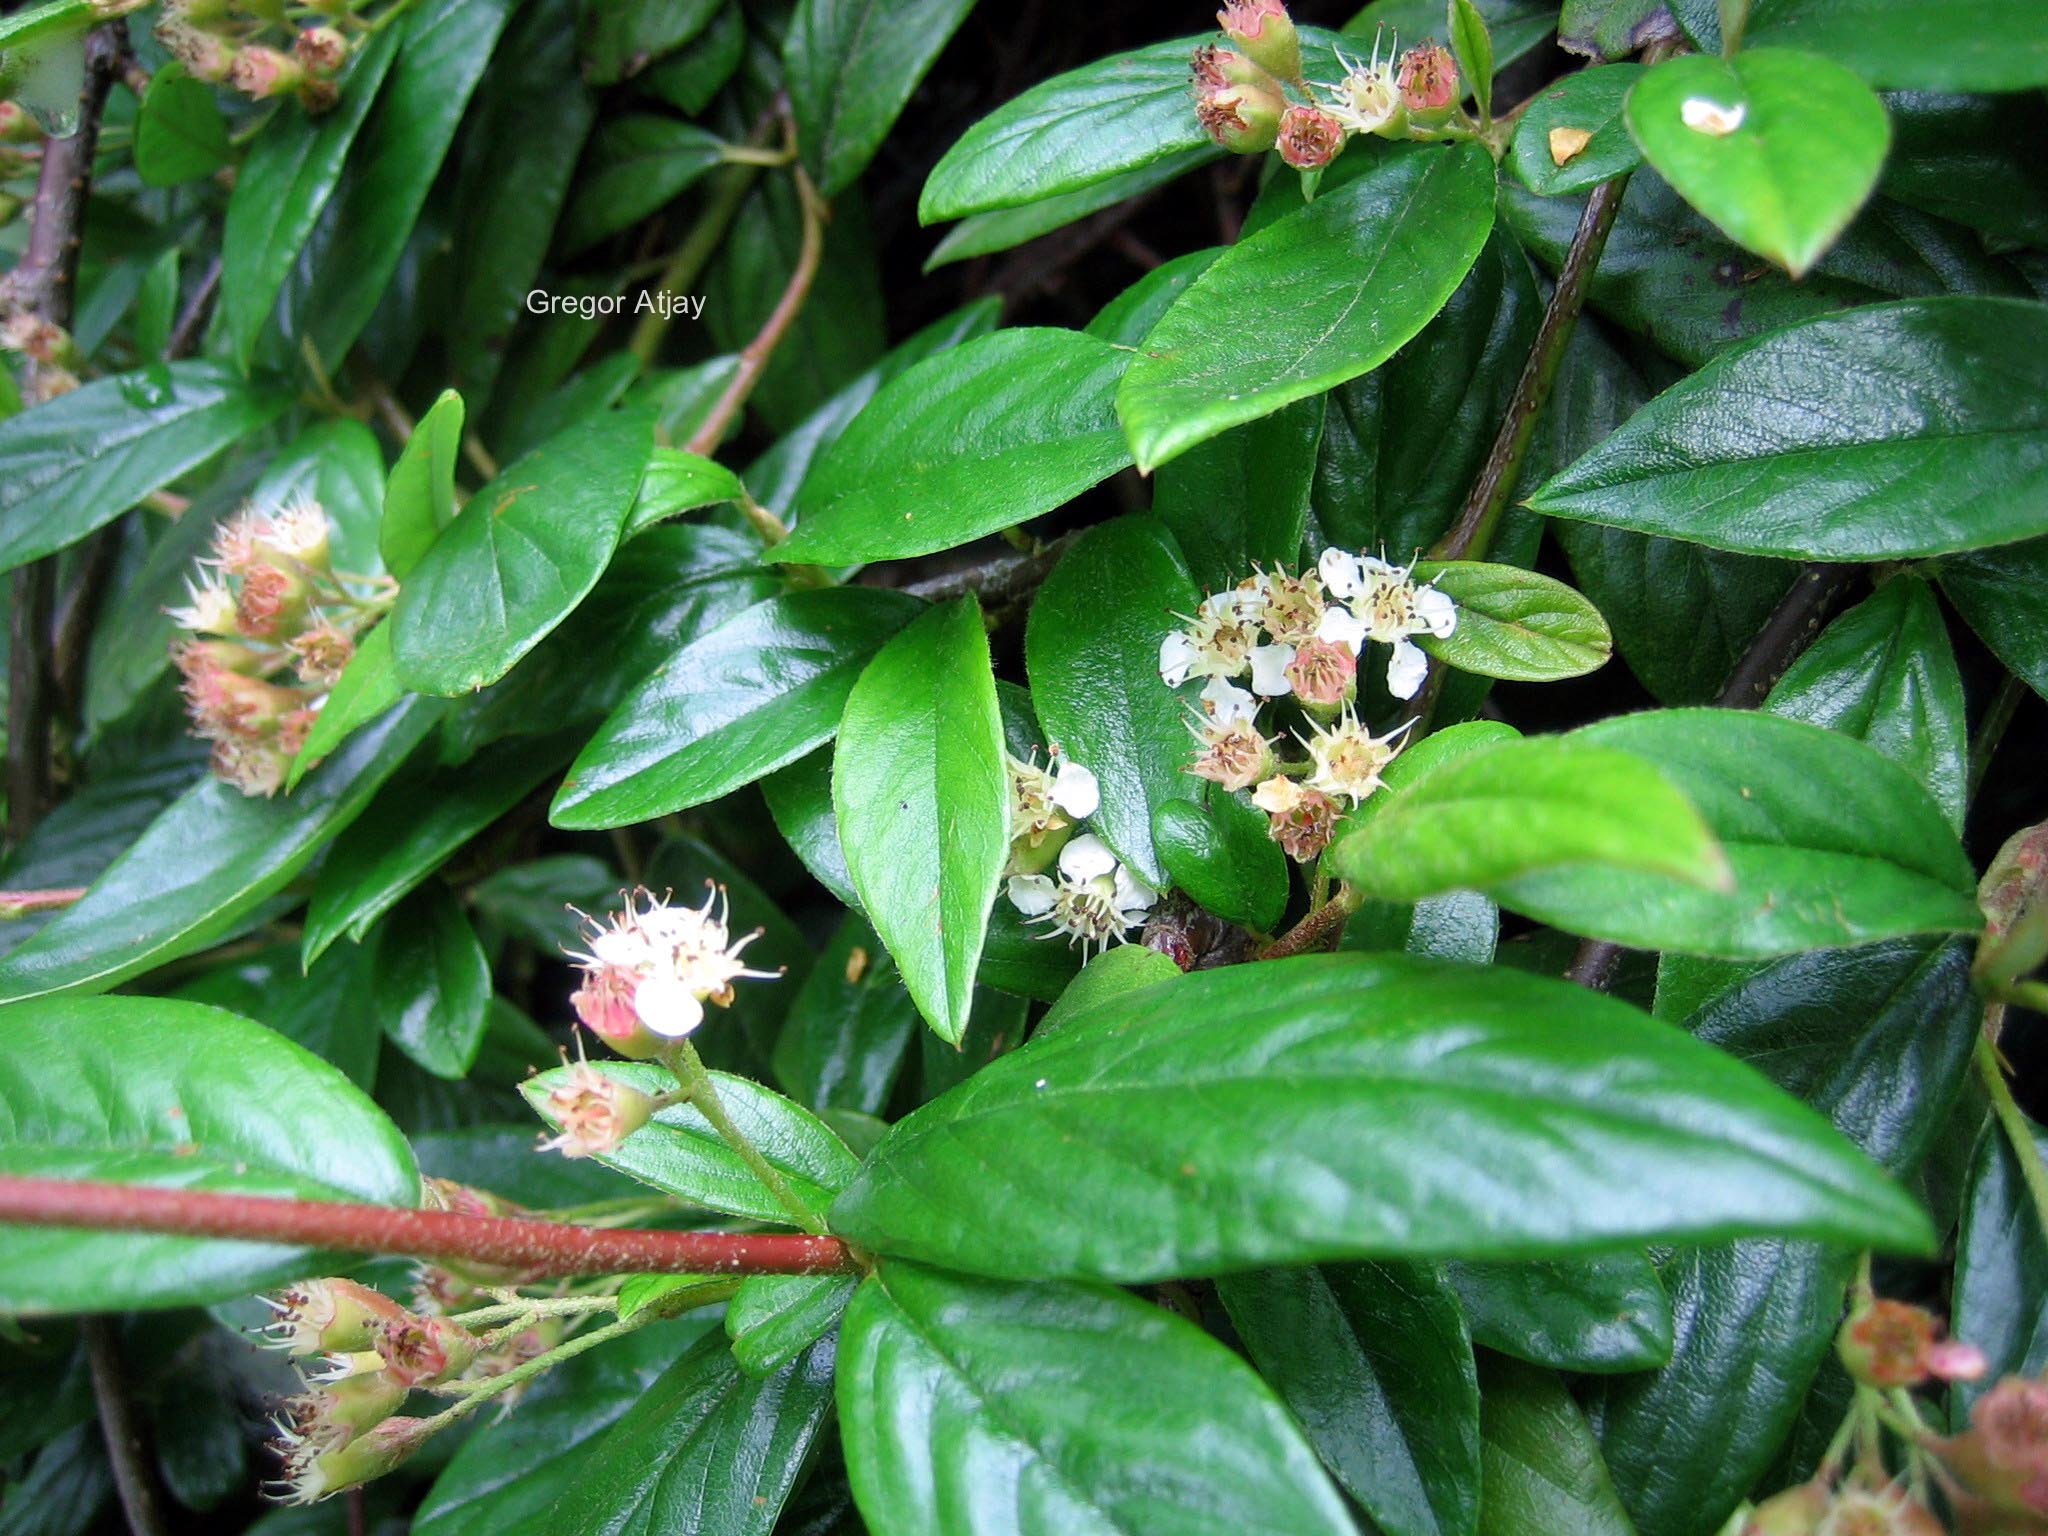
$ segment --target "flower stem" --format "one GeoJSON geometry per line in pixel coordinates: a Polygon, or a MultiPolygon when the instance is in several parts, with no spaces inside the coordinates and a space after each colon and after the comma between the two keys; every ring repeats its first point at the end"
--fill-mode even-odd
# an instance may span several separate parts
{"type": "Polygon", "coordinates": [[[617,1309],[616,1295],[542,1298],[523,1298],[510,1302],[483,1307],[455,1315],[452,1320],[471,1330],[500,1323],[546,1316],[570,1316],[617,1309]]]}
{"type": "Polygon", "coordinates": [[[687,1038],[682,1040],[662,1058],[684,1087],[691,1103],[724,1141],[739,1156],[778,1203],[792,1216],[794,1223],[808,1233],[823,1234],[826,1230],[823,1218],[798,1196],[781,1172],[775,1168],[726,1113],[707,1068],[687,1038]]]}
{"type": "Polygon", "coordinates": [[[1327,902],[1312,909],[1291,929],[1265,948],[1257,957],[1261,960],[1272,960],[1321,949],[1339,941],[1346,922],[1362,903],[1362,899],[1351,886],[1340,884],[1338,894],[1327,902]]]}
{"type": "Polygon", "coordinates": [[[1979,1036],[1975,1052],[1975,1064],[1990,1099],[1993,1112],[2006,1136],[2033,1204],[2036,1221],[2044,1233],[2048,1233],[2048,1168],[2044,1168],[2040,1153],[2027,1120],[2012,1094],[1996,1045],[1988,1034],[1979,1036]]]}

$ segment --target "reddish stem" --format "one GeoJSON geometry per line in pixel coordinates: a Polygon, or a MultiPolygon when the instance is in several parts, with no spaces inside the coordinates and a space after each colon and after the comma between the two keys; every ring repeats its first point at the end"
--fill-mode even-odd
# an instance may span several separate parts
{"type": "Polygon", "coordinates": [[[464,1259],[521,1269],[535,1278],[640,1272],[805,1274],[847,1271],[854,1266],[843,1242],[828,1236],[590,1228],[533,1219],[491,1217],[451,1212],[31,1177],[0,1176],[0,1222],[292,1243],[327,1249],[439,1259],[464,1259]]]}

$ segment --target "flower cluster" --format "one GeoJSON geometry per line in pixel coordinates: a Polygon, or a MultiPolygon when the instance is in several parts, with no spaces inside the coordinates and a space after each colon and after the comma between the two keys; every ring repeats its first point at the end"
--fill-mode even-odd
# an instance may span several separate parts
{"type": "MultiPolygon", "coordinates": [[[[585,916],[587,950],[571,955],[583,972],[571,1002],[580,1022],[619,1054],[640,1060],[654,1057],[704,1023],[706,1002],[727,1008],[734,999],[734,982],[745,978],[775,980],[782,972],[748,969],[741,953],[763,932],[760,928],[734,938],[729,929],[729,906],[724,889],[708,882],[708,893],[701,907],[676,906],[642,888],[624,894],[624,908],[601,921],[585,916]]],[[[599,1078],[610,1090],[586,1083],[573,1104],[559,1105],[594,1135],[611,1128],[621,1137],[646,1119],[632,1120],[640,1108],[618,1096],[621,1086],[599,1078]]]]}
{"type": "Polygon", "coordinates": [[[1069,943],[1100,950],[1126,940],[1129,929],[1142,923],[1157,899],[1156,893],[1139,881],[1096,834],[1079,832],[1079,824],[1097,811],[1100,795],[1095,774],[1053,749],[1048,765],[1009,758],[1011,843],[1006,893],[1014,908],[1044,929],[1038,937],[1067,936],[1069,943]]]}
{"type": "Polygon", "coordinates": [[[280,788],[329,689],[352,659],[360,634],[384,615],[396,595],[389,578],[352,578],[332,569],[329,520],[317,502],[299,497],[272,511],[244,510],[221,527],[199,577],[188,582],[188,602],[169,614],[184,634],[172,645],[195,735],[212,743],[214,773],[250,795],[272,795],[280,788]]]}
{"type": "Polygon", "coordinates": [[[1300,39],[1282,0],[1228,0],[1217,19],[1229,45],[1204,44],[1192,59],[1192,87],[1198,120],[1216,143],[1232,152],[1254,154],[1277,148],[1285,164],[1304,171],[1320,170],[1338,157],[1352,134],[1430,140],[1474,131],[1460,111],[1461,88],[1455,60],[1445,48],[1429,42],[1382,62],[1377,42],[1368,62],[1338,56],[1346,71],[1340,82],[1318,83],[1304,79],[1300,39]],[[1302,99],[1289,98],[1290,85],[1302,99]]]}
{"type": "Polygon", "coordinates": [[[326,111],[338,101],[337,76],[371,33],[374,24],[356,14],[361,0],[316,0],[302,9],[320,16],[318,23],[302,27],[285,20],[282,7],[245,0],[166,0],[155,30],[158,39],[195,79],[228,85],[258,100],[292,94],[308,112],[326,111]]]}
{"type": "Polygon", "coordinates": [[[1359,660],[1368,642],[1391,646],[1386,681],[1395,697],[1413,697],[1426,674],[1427,659],[1408,637],[1418,634],[1449,635],[1457,624],[1456,608],[1447,595],[1383,560],[1334,549],[1324,552],[1317,570],[1296,577],[1284,571],[1260,572],[1228,591],[1208,595],[1181,628],[1163,639],[1158,660],[1162,679],[1170,688],[1204,678],[1191,728],[1197,748],[1187,770],[1232,792],[1251,788],[1254,803],[1269,816],[1269,834],[1298,862],[1319,857],[1346,805],[1356,805],[1378,790],[1384,770],[1397,751],[1398,731],[1375,737],[1354,715],[1359,660]],[[1267,703],[1290,697],[1302,708],[1307,732],[1293,735],[1307,757],[1283,761],[1277,737],[1262,731],[1257,717],[1267,703]]]}
{"type": "Polygon", "coordinates": [[[1845,1322],[1837,1338],[1837,1352],[1853,1380],[1886,1390],[1918,1386],[1931,1378],[1946,1382],[1977,1380],[1989,1367],[1984,1353],[1971,1344],[1941,1338],[1941,1325],[1933,1314],[1915,1305],[1874,1297],[1861,1303],[1845,1322]]]}

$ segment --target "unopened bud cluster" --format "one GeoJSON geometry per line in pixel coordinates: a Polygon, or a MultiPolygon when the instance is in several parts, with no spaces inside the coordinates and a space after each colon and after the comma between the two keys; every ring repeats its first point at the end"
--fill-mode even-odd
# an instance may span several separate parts
{"type": "Polygon", "coordinates": [[[1053,749],[1047,765],[1013,757],[1009,759],[1011,841],[1005,894],[1015,909],[1040,928],[1039,938],[1066,937],[1070,946],[1099,950],[1127,940],[1130,930],[1144,922],[1158,895],[1139,880],[1099,836],[1079,828],[1099,808],[1099,785],[1093,772],[1053,749]]]}
{"type": "Polygon", "coordinates": [[[1199,46],[1192,59],[1192,86],[1197,117],[1216,144],[1235,153],[1260,154],[1276,148],[1287,165],[1306,171],[1320,170],[1336,159],[1354,133],[1396,139],[1437,139],[1475,130],[1460,108],[1462,91],[1455,61],[1447,50],[1431,42],[1382,60],[1377,42],[1368,62],[1338,56],[1347,73],[1338,82],[1320,83],[1305,79],[1300,38],[1282,0],[1229,0],[1216,18],[1226,41],[1199,46]]]}
{"type": "Polygon", "coordinates": [[[396,591],[389,579],[348,577],[331,566],[330,523],[318,503],[299,497],[272,511],[244,510],[221,527],[198,575],[188,582],[188,602],[168,612],[182,633],[172,644],[194,733],[212,744],[214,774],[250,795],[272,796],[281,786],[329,690],[353,658],[359,636],[388,610],[396,591]]]}
{"type": "Polygon", "coordinates": [[[1327,847],[1340,814],[1374,794],[1398,749],[1398,730],[1376,737],[1355,716],[1358,667],[1368,643],[1390,647],[1385,682],[1395,698],[1410,698],[1419,690],[1429,663],[1410,637],[1420,634],[1449,635],[1457,624],[1456,607],[1444,593],[1384,560],[1333,549],[1325,552],[1316,571],[1294,576],[1283,570],[1257,573],[1232,589],[1210,595],[1160,647],[1159,672],[1169,688],[1204,678],[1191,726],[1197,749],[1187,770],[1232,792],[1247,789],[1269,819],[1269,834],[1293,860],[1310,863],[1327,847]],[[1261,711],[1290,697],[1301,711],[1303,728],[1291,738],[1306,756],[1283,759],[1279,732],[1261,728],[1261,711]]]}
{"type": "Polygon", "coordinates": [[[299,26],[282,6],[255,0],[166,0],[155,34],[192,77],[230,87],[258,100],[293,95],[309,113],[325,111],[338,101],[337,77],[370,33],[370,24],[358,14],[360,4],[347,0],[322,0],[293,10],[293,14],[312,23],[299,26]]]}

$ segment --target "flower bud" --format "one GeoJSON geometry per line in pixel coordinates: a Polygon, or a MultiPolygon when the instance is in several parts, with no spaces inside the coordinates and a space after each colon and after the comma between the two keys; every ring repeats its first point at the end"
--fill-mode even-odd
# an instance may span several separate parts
{"type": "Polygon", "coordinates": [[[324,77],[333,75],[346,63],[349,53],[349,43],[341,32],[331,26],[316,26],[301,30],[294,41],[293,52],[295,59],[314,75],[324,77]]]}
{"type": "Polygon", "coordinates": [[[1253,793],[1253,803],[1269,814],[1269,834],[1295,862],[1309,863],[1321,855],[1334,833],[1339,807],[1329,795],[1281,774],[1262,782],[1253,793]]]}
{"type": "Polygon", "coordinates": [[[429,1419],[392,1417],[345,1443],[331,1448],[310,1441],[287,1451],[275,1491],[280,1503],[306,1505],[377,1478],[395,1469],[417,1450],[432,1432],[429,1419]]]}
{"type": "Polygon", "coordinates": [[[1741,1536],[1815,1536],[1831,1502],[1829,1489],[1822,1481],[1810,1481],[1781,1491],[1755,1507],[1741,1531],[1741,1536]]]}
{"type": "Polygon", "coordinates": [[[243,48],[234,59],[228,74],[229,83],[237,89],[259,100],[296,91],[308,78],[306,68],[295,59],[273,48],[258,44],[243,48]]]}
{"type": "Polygon", "coordinates": [[[1317,108],[1291,105],[1281,115],[1277,135],[1277,147],[1284,162],[1296,170],[1315,171],[1325,167],[1341,153],[1345,140],[1343,127],[1335,118],[1317,108]]]}
{"type": "Polygon", "coordinates": [[[1203,54],[1215,50],[1198,50],[1196,58],[1195,97],[1197,117],[1204,129],[1217,144],[1234,153],[1257,154],[1273,148],[1287,103],[1280,93],[1269,84],[1249,83],[1238,84],[1222,80],[1203,68],[1203,54]]]}
{"type": "Polygon", "coordinates": [[[303,110],[310,116],[317,116],[331,110],[339,101],[340,93],[338,85],[332,80],[309,76],[298,88],[295,94],[303,110]]]}
{"type": "Polygon", "coordinates": [[[370,1288],[340,1277],[302,1282],[261,1300],[277,1315],[260,1332],[266,1345],[302,1355],[358,1351],[372,1348],[378,1332],[385,1323],[405,1317],[405,1310],[395,1301],[370,1288]]]}
{"type": "Polygon", "coordinates": [[[1971,1411],[1971,1428],[1964,1434],[1934,1443],[1933,1449],[1945,1467],[1975,1501],[2005,1515],[2048,1515],[2048,1381],[2009,1376],[1978,1398],[1971,1411]]]}
{"type": "Polygon", "coordinates": [[[665,1041],[644,1025],[634,1005],[640,978],[634,971],[623,966],[601,964],[585,966],[580,985],[570,999],[578,1020],[617,1054],[636,1060],[651,1059],[667,1046],[665,1041]]]}
{"type": "Polygon", "coordinates": [[[449,1318],[402,1313],[398,1318],[385,1322],[379,1329],[374,1347],[384,1360],[387,1374],[407,1387],[427,1386],[462,1375],[475,1360],[479,1346],[476,1337],[449,1318]]]}
{"type": "Polygon", "coordinates": [[[293,1430],[306,1441],[346,1441],[382,1422],[403,1405],[409,1389],[386,1371],[379,1370],[352,1374],[330,1382],[308,1383],[305,1391],[285,1405],[293,1430]]]}
{"type": "Polygon", "coordinates": [[[1194,729],[1200,749],[1186,770],[1231,791],[1250,788],[1273,771],[1274,758],[1269,742],[1249,719],[1208,719],[1194,729]]]}
{"type": "Polygon", "coordinates": [[[1287,81],[1302,80],[1302,54],[1298,34],[1283,0],[1227,0],[1216,21],[1228,38],[1260,67],[1287,81]]]}
{"type": "Polygon", "coordinates": [[[1448,50],[1434,43],[1426,43],[1408,51],[1399,61],[1396,78],[1403,104],[1413,122],[1424,127],[1439,127],[1451,117],[1458,103],[1460,91],[1456,62],[1448,50]]]}
{"type": "Polygon", "coordinates": [[[296,659],[296,670],[303,684],[322,690],[332,688],[353,659],[356,647],[353,637],[329,621],[322,620],[303,630],[287,643],[296,659]]]}
{"type": "Polygon", "coordinates": [[[43,136],[41,128],[33,116],[16,101],[0,101],[0,142],[22,145],[39,143],[43,136]]]}
{"type": "Polygon", "coordinates": [[[1349,647],[1320,639],[1309,639],[1296,646],[1293,660],[1287,665],[1286,674],[1295,694],[1304,704],[1320,711],[1336,709],[1355,698],[1357,662],[1349,647]]]}
{"type": "Polygon", "coordinates": [[[1932,1314],[1918,1307],[1878,1297],[1864,1302],[1847,1318],[1838,1335],[1837,1351],[1852,1379],[1869,1386],[1886,1389],[1915,1386],[1929,1375],[1928,1355],[1935,1345],[1940,1326],[1932,1314]]]}
{"type": "Polygon", "coordinates": [[[1945,1536],[1943,1525],[1918,1499],[1896,1484],[1881,1487],[1852,1485],[1842,1488],[1835,1496],[1818,1531],[1824,1536],[1945,1536]]]}
{"type": "Polygon", "coordinates": [[[276,565],[258,564],[245,573],[237,607],[237,628],[242,635],[255,639],[273,639],[297,629],[306,614],[308,591],[305,580],[294,571],[276,565]]]}
{"type": "Polygon", "coordinates": [[[542,1150],[558,1150],[573,1159],[608,1153],[649,1121],[657,1107],[653,1096],[609,1077],[579,1061],[564,1082],[549,1090],[546,1109],[555,1122],[560,1134],[541,1143],[542,1150]]]}

